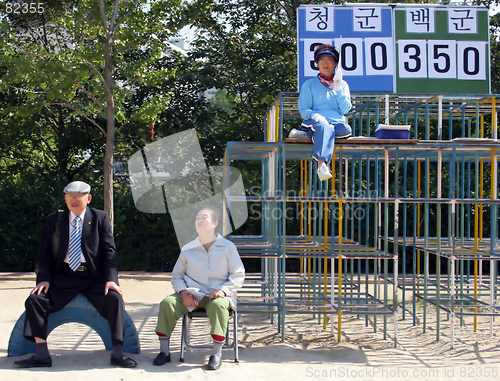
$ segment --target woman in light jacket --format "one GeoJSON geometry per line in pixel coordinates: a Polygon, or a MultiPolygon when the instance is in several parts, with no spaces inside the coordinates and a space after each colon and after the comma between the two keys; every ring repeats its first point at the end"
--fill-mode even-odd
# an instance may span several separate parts
{"type": "Polygon", "coordinates": [[[245,274],[245,270],[235,245],[215,232],[220,219],[220,212],[214,205],[206,205],[200,208],[196,216],[195,225],[199,237],[184,246],[174,267],[171,280],[175,293],[165,298],[160,304],[156,332],[159,337],[160,345],[160,352],[154,360],[153,365],[161,365],[171,361],[169,346],[170,338],[178,319],[185,314],[195,309],[206,309],[211,327],[211,335],[213,339],[213,345],[209,361],[206,366],[208,370],[217,370],[221,364],[222,352],[228,324],[230,309],[236,309],[236,291],[242,287],[245,274]]]}

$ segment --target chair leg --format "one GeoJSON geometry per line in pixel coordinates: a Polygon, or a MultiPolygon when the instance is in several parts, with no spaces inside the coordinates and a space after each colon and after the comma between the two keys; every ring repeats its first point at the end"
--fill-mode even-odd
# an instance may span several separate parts
{"type": "MultiPolygon", "coordinates": [[[[181,340],[181,345],[180,362],[184,362],[184,353],[187,348],[191,349],[197,346],[191,346],[190,341],[190,327],[191,317],[186,314],[183,317],[182,323],[181,340]]],[[[238,320],[237,313],[235,310],[233,316],[233,343],[234,347],[235,363],[239,363],[238,340],[238,320]]],[[[225,345],[229,345],[229,321],[225,341],[225,345]]],[[[198,346],[198,347],[202,347],[207,348],[207,346],[198,346]]]]}
{"type": "Polygon", "coordinates": [[[184,362],[184,355],[185,345],[186,327],[186,323],[187,325],[186,319],[187,319],[186,315],[183,315],[182,325],[181,338],[181,343],[180,362],[184,362]]]}
{"type": "Polygon", "coordinates": [[[237,329],[238,323],[237,311],[234,311],[234,317],[233,315],[234,322],[233,320],[234,328],[234,343],[235,359],[235,363],[239,363],[238,346],[238,327],[237,329]]]}

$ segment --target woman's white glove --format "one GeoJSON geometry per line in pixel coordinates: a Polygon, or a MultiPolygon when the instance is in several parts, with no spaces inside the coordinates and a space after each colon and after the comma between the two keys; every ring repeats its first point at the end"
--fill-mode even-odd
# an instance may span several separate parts
{"type": "Polygon", "coordinates": [[[336,91],[341,91],[342,87],[342,83],[343,79],[342,69],[339,67],[338,67],[333,79],[333,90],[336,91]]]}
{"type": "Polygon", "coordinates": [[[317,122],[327,123],[328,125],[328,122],[325,117],[317,113],[313,114],[310,118],[317,122]]]}

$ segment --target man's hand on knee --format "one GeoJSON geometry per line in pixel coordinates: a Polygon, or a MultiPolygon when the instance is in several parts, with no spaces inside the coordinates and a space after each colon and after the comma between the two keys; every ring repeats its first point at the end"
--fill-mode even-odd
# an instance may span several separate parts
{"type": "Polygon", "coordinates": [[[114,282],[110,281],[107,281],[105,285],[105,290],[104,295],[107,295],[109,290],[113,290],[119,294],[119,295],[123,295],[121,288],[114,282]]]}
{"type": "Polygon", "coordinates": [[[47,293],[50,286],[49,282],[44,281],[39,283],[38,283],[35,288],[31,291],[30,295],[37,293],[37,295],[40,295],[41,292],[47,293]]]}

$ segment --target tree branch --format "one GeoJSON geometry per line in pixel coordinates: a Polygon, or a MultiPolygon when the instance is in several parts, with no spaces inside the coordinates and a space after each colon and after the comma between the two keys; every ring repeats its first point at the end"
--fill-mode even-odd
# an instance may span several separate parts
{"type": "Polygon", "coordinates": [[[7,152],[11,155],[13,159],[20,160],[24,165],[29,167],[33,169],[35,169],[35,166],[34,166],[32,161],[27,158],[25,158],[17,153],[16,151],[8,150],[7,152]]]}
{"type": "Polygon", "coordinates": [[[41,113],[43,117],[47,122],[54,132],[55,133],[57,134],[57,125],[51,120],[49,115],[42,109],[41,113]]]}
{"type": "Polygon", "coordinates": [[[76,79],[75,80],[75,81],[84,92],[87,96],[100,106],[103,110],[103,111],[107,111],[106,110],[105,106],[104,106],[93,96],[87,91],[81,83],[81,82],[76,79]]]}
{"type": "Polygon", "coordinates": [[[87,61],[73,62],[66,60],[61,59],[57,57],[49,57],[42,54],[37,53],[29,52],[21,48],[21,51],[27,55],[33,55],[42,59],[51,61],[55,61],[72,65],[76,65],[81,64],[90,66],[95,73],[99,76],[104,87],[107,92],[110,93],[110,90],[105,81],[101,73],[91,62],[87,61]]]}
{"type": "Polygon", "coordinates": [[[117,126],[117,130],[119,130],[124,126],[129,123],[132,118],[132,116],[131,116],[123,122],[118,128],[117,126]]]}
{"type": "Polygon", "coordinates": [[[98,70],[91,62],[87,61],[82,63],[84,64],[88,64],[98,75],[99,76],[106,91],[107,92],[110,94],[111,93],[109,87],[108,87],[106,82],[102,75],[98,70]]]}
{"type": "MultiPolygon", "coordinates": [[[[56,156],[56,152],[51,148],[49,142],[39,134],[37,134],[40,140],[44,143],[47,148],[46,148],[54,157],[56,156]]],[[[48,156],[49,159],[52,157],[48,156]]]]}
{"type": "Polygon", "coordinates": [[[45,91],[41,92],[35,91],[31,91],[26,89],[15,87],[17,86],[9,85],[11,88],[22,92],[34,94],[46,94],[46,92],[45,91]]]}
{"type": "MultiPolygon", "coordinates": [[[[79,166],[73,171],[73,175],[75,175],[82,171],[84,168],[88,166],[88,165],[94,158],[99,151],[102,151],[102,145],[100,148],[96,150],[92,150],[92,155],[88,158],[79,166]]],[[[76,168],[74,167],[76,166],[72,165],[73,168],[76,168]]]]}
{"type": "Polygon", "coordinates": [[[99,7],[101,16],[101,20],[103,24],[104,30],[106,34],[106,39],[108,36],[107,37],[108,27],[108,21],[107,21],[105,8],[103,0],[99,0],[99,7]]]}
{"type": "Polygon", "coordinates": [[[83,117],[95,126],[102,132],[104,136],[106,136],[106,132],[101,126],[91,119],[81,111],[75,108],[70,104],[67,102],[55,102],[50,104],[59,105],[67,107],[74,111],[83,117]]]}
{"type": "MultiPolygon", "coordinates": [[[[131,13],[130,9],[125,16],[124,16],[122,21],[118,22],[114,28],[111,26],[112,31],[113,35],[114,35],[123,22],[123,20],[127,20],[129,15],[131,14],[131,13]]],[[[137,7],[141,5],[142,4],[138,4],[137,7]]],[[[114,22],[116,20],[113,20],[113,24],[114,22]]],[[[117,1],[118,3],[118,0],[117,1]]]]}
{"type": "Polygon", "coordinates": [[[115,2],[113,8],[113,13],[109,26],[109,30],[114,36],[114,26],[119,7],[120,0],[115,0],[115,2]]]}

